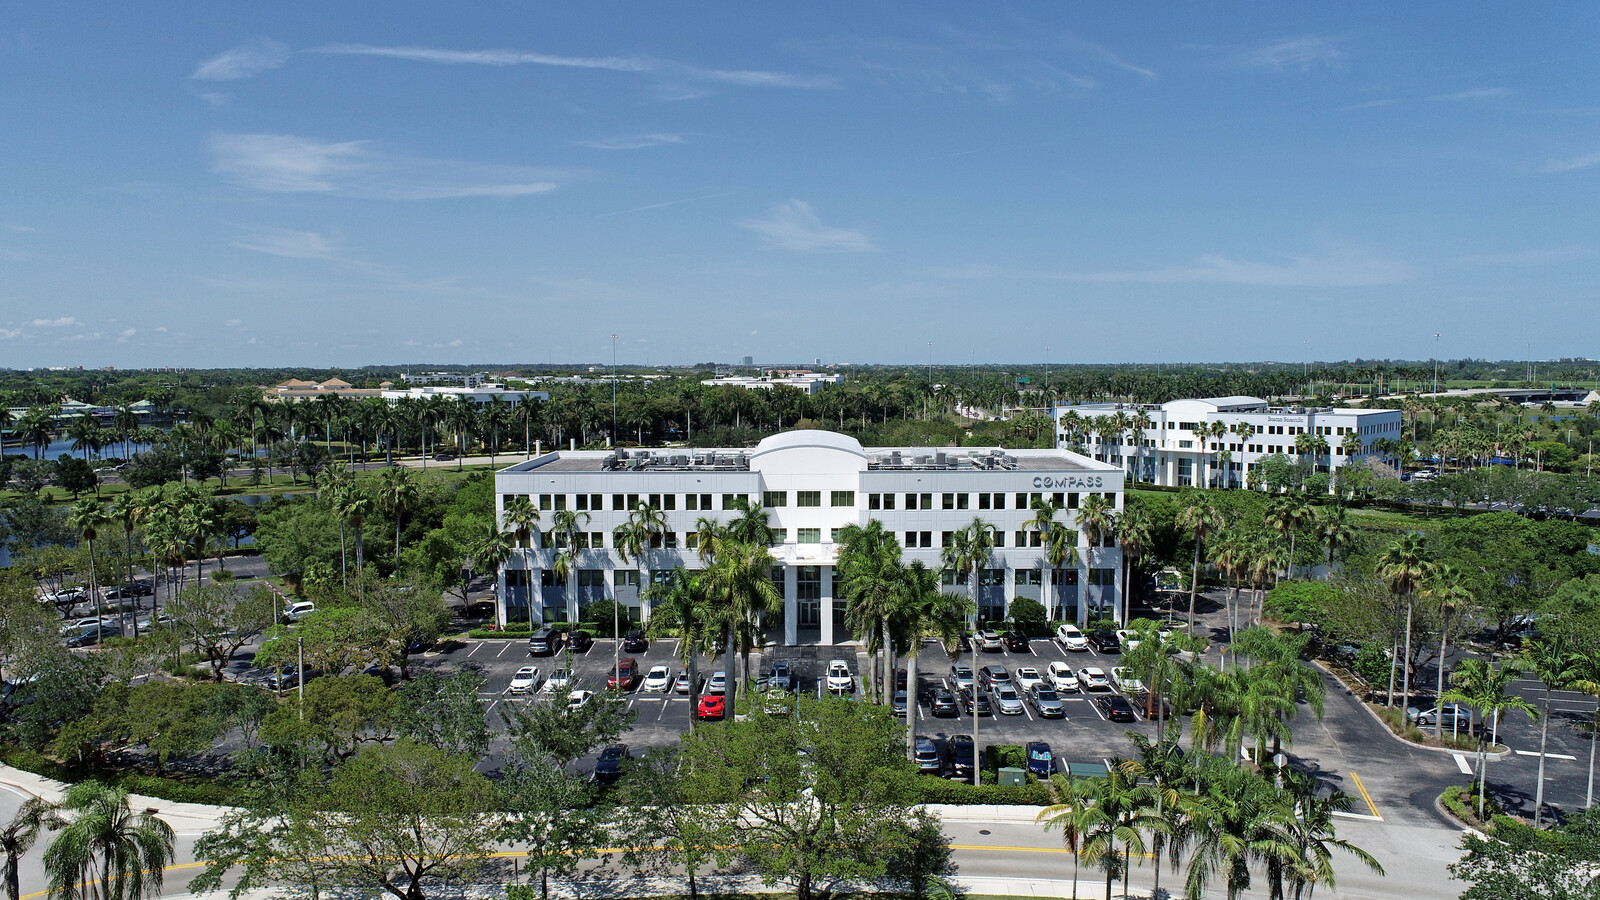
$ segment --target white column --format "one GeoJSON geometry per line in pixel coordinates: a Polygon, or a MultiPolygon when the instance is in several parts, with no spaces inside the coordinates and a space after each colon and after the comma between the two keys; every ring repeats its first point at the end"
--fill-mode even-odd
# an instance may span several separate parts
{"type": "Polygon", "coordinates": [[[1112,553],[1113,561],[1114,583],[1112,587],[1119,612],[1118,619],[1119,623],[1125,628],[1129,620],[1121,560],[1121,553],[1120,549],[1112,553]]]}
{"type": "Polygon", "coordinates": [[[791,565],[784,565],[784,646],[795,646],[798,642],[797,574],[797,568],[791,565]]]}
{"type": "Polygon", "coordinates": [[[820,603],[820,644],[829,645],[834,643],[833,585],[833,566],[822,566],[821,571],[821,587],[822,595],[820,603]]]}
{"type": "Polygon", "coordinates": [[[506,568],[503,563],[498,569],[496,587],[496,605],[497,609],[496,618],[497,626],[503,629],[507,624],[507,603],[506,568]]]}
{"type": "Polygon", "coordinates": [[[1077,594],[1077,618],[1078,624],[1081,628],[1086,625],[1088,616],[1089,587],[1088,577],[1090,549],[1085,545],[1079,547],[1079,560],[1077,594]]]}
{"type": "Polygon", "coordinates": [[[1007,560],[1002,558],[1002,570],[1004,605],[1003,618],[1009,615],[1010,606],[1015,598],[1015,588],[1014,573],[1007,560]]]}

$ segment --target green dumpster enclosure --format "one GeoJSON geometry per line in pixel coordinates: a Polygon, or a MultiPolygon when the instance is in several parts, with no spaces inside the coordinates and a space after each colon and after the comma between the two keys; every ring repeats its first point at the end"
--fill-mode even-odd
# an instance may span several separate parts
{"type": "Polygon", "coordinates": [[[998,770],[998,783],[1003,786],[1024,786],[1026,782],[1026,774],[1023,769],[1015,767],[1003,767],[998,770]]]}

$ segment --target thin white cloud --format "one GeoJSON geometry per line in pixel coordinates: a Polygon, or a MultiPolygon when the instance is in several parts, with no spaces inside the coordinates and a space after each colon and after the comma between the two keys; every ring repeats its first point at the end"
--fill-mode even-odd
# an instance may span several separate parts
{"type": "Polygon", "coordinates": [[[129,328],[123,330],[119,335],[117,339],[117,343],[126,343],[137,334],[137,328],[129,328]]]}
{"type": "Polygon", "coordinates": [[[1432,96],[1428,99],[1439,102],[1457,102],[1506,97],[1512,95],[1516,92],[1508,88],[1497,87],[1493,88],[1479,88],[1432,96]]]}
{"type": "Polygon", "coordinates": [[[0,328],[0,340],[12,340],[24,336],[24,332],[19,329],[8,329],[0,328]]]}
{"type": "Polygon", "coordinates": [[[746,87],[769,87],[806,89],[831,87],[837,85],[837,79],[830,76],[818,76],[759,70],[723,70],[694,67],[682,67],[685,74],[708,81],[746,87]]]}
{"type": "Polygon", "coordinates": [[[762,238],[766,249],[780,249],[798,251],[840,251],[859,252],[873,249],[873,244],[863,232],[824,225],[809,204],[798,200],[791,200],[773,208],[765,218],[741,220],[739,225],[755,232],[762,238]]]}
{"type": "Polygon", "coordinates": [[[209,140],[214,172],[244,186],[274,193],[326,193],[370,199],[413,200],[482,197],[517,197],[549,192],[557,186],[529,169],[450,161],[424,159],[380,152],[364,141],[323,142],[297,136],[277,134],[215,134],[209,140]]]}
{"type": "Polygon", "coordinates": [[[209,60],[202,62],[190,77],[200,81],[230,81],[248,78],[282,66],[292,57],[292,51],[285,44],[263,37],[258,37],[236,46],[209,60]]]}
{"type": "Polygon", "coordinates": [[[631,150],[671,144],[682,144],[686,141],[681,135],[668,133],[652,133],[650,134],[626,135],[607,138],[576,141],[578,145],[594,149],[609,150],[631,150]]]}
{"type": "Polygon", "coordinates": [[[641,206],[599,214],[595,218],[604,218],[670,207],[683,204],[728,196],[738,193],[737,191],[727,191],[714,194],[674,200],[641,206]]]}
{"type": "Polygon", "coordinates": [[[83,333],[81,332],[64,336],[58,340],[61,342],[68,342],[91,341],[99,340],[102,335],[98,332],[83,333]]]}
{"type": "Polygon", "coordinates": [[[42,328],[58,328],[73,327],[80,324],[75,317],[68,316],[54,319],[37,318],[26,323],[29,327],[42,328]]]}
{"type": "Polygon", "coordinates": [[[1244,68],[1298,69],[1303,70],[1319,67],[1336,68],[1342,63],[1344,54],[1334,39],[1312,35],[1277,41],[1238,52],[1229,60],[1233,65],[1244,68]]]}
{"type": "Polygon", "coordinates": [[[315,232],[280,229],[260,229],[232,241],[232,246],[259,253],[287,258],[319,260],[339,262],[353,262],[341,250],[340,239],[315,232]]]}
{"type": "Polygon", "coordinates": [[[225,327],[237,327],[241,325],[241,320],[237,318],[228,319],[224,324],[225,327]]]}
{"type": "Polygon", "coordinates": [[[1539,170],[1545,173],[1562,173],[1587,169],[1600,165],[1600,152],[1594,152],[1564,159],[1553,159],[1546,162],[1539,170]]]}
{"type": "Polygon", "coordinates": [[[525,64],[632,72],[648,71],[655,67],[648,60],[632,57],[572,57],[504,49],[472,50],[458,50],[411,46],[379,46],[363,44],[335,43],[311,49],[307,52],[323,54],[385,57],[417,62],[457,65],[513,66],[525,64]]]}
{"type": "Polygon", "coordinates": [[[1412,268],[1403,264],[1349,252],[1342,252],[1319,257],[1287,256],[1280,262],[1257,262],[1216,255],[1203,256],[1190,265],[1138,270],[1111,270],[1080,272],[1060,272],[1005,269],[983,265],[942,268],[933,270],[936,276],[955,279],[1005,279],[1105,283],[1182,284],[1189,283],[1321,288],[1374,286],[1403,282],[1413,277],[1412,268]]]}
{"type": "Polygon", "coordinates": [[[30,226],[15,224],[6,224],[3,226],[6,231],[21,233],[35,233],[37,229],[30,226]]]}

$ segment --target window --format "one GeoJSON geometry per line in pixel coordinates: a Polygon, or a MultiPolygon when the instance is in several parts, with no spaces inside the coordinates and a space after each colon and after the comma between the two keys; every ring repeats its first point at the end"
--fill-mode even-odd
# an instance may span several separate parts
{"type": "Polygon", "coordinates": [[[762,507],[772,508],[787,507],[787,491],[763,491],[762,507]]]}
{"type": "Polygon", "coordinates": [[[711,494],[692,494],[685,494],[685,509],[692,511],[712,511],[711,494]]]}
{"type": "Polygon", "coordinates": [[[924,548],[930,548],[933,546],[932,539],[932,533],[929,531],[922,531],[920,534],[920,546],[924,548]]]}
{"type": "Polygon", "coordinates": [[[978,507],[980,510],[985,509],[1005,509],[1005,494],[997,492],[995,493],[978,493],[978,507]]]}
{"type": "Polygon", "coordinates": [[[635,588],[639,587],[640,581],[639,572],[636,570],[617,570],[615,573],[615,583],[617,587],[631,587],[635,588]]]}
{"type": "Polygon", "coordinates": [[[993,545],[997,548],[1002,548],[1006,545],[1004,543],[1005,531],[998,529],[992,530],[993,545]]]}
{"type": "Polygon", "coordinates": [[[918,494],[914,493],[905,493],[905,509],[910,510],[914,510],[918,509],[918,494]]]}
{"type": "Polygon", "coordinates": [[[940,547],[949,547],[951,544],[953,536],[953,532],[949,531],[942,531],[940,539],[940,547]]]}
{"type": "Polygon", "coordinates": [[[673,531],[668,531],[664,533],[664,541],[666,549],[676,549],[678,546],[678,533],[673,531]]]}
{"type": "Polygon", "coordinates": [[[821,601],[821,566],[799,566],[796,573],[796,599],[802,601],[821,601]]]}
{"type": "Polygon", "coordinates": [[[959,510],[965,510],[969,508],[969,495],[965,493],[958,493],[956,496],[957,503],[956,508],[959,510]]]}
{"type": "Polygon", "coordinates": [[[604,589],[605,585],[605,571],[597,569],[584,569],[578,571],[578,588],[604,589]]]}
{"type": "Polygon", "coordinates": [[[773,545],[787,543],[788,537],[788,529],[783,528],[772,529],[773,535],[773,545]]]}
{"type": "Polygon", "coordinates": [[[671,511],[676,510],[676,494],[652,494],[648,496],[650,506],[657,510],[666,510],[671,511]]]}
{"type": "Polygon", "coordinates": [[[804,544],[821,544],[821,528],[801,528],[797,530],[797,543],[804,544]]]}
{"type": "Polygon", "coordinates": [[[575,496],[575,509],[578,511],[603,511],[603,495],[599,494],[579,494],[575,496]]]}
{"type": "Polygon", "coordinates": [[[942,494],[942,509],[951,510],[955,508],[955,494],[952,492],[946,492],[942,494]]]}
{"type": "Polygon", "coordinates": [[[1036,569],[1014,569],[1014,583],[1019,586],[1038,586],[1042,585],[1042,574],[1040,570],[1036,569]]]}
{"type": "MultiPolygon", "coordinates": [[[[1035,493],[1027,494],[1019,492],[1015,494],[1015,508],[1021,510],[1025,510],[1030,508],[1030,502],[1035,501],[1042,500],[1042,493],[1035,493]]],[[[996,508],[1002,508],[997,505],[996,508]]]]}
{"type": "Polygon", "coordinates": [[[883,509],[888,510],[894,510],[896,507],[896,495],[892,493],[884,493],[882,496],[883,509]]]}
{"type": "Polygon", "coordinates": [[[841,528],[832,528],[830,531],[830,542],[837,543],[840,538],[841,528]]]}
{"type": "Polygon", "coordinates": [[[821,507],[821,491],[796,491],[796,507],[821,507]]]}
{"type": "Polygon", "coordinates": [[[1062,492],[1057,492],[1052,495],[1051,501],[1054,506],[1059,507],[1064,507],[1065,503],[1065,494],[1062,492]]]}
{"type": "Polygon", "coordinates": [[[913,531],[908,531],[904,533],[904,546],[907,548],[913,548],[917,547],[917,532],[913,531]]]}
{"type": "Polygon", "coordinates": [[[685,545],[686,549],[694,550],[698,549],[699,543],[699,533],[695,531],[685,532],[685,545]]]}
{"type": "Polygon", "coordinates": [[[1022,547],[1026,546],[1025,542],[1027,532],[1020,530],[1014,531],[1014,545],[1018,547],[1022,547]]]}
{"type": "Polygon", "coordinates": [[[605,546],[605,536],[604,532],[594,532],[590,534],[590,546],[594,549],[603,549],[605,546]]]}
{"type": "Polygon", "coordinates": [[[612,494],[612,509],[615,511],[621,511],[626,509],[625,496],[622,494],[612,494]]]}
{"type": "Polygon", "coordinates": [[[735,508],[735,499],[742,495],[725,493],[721,495],[721,508],[724,510],[731,510],[735,508]]]}
{"type": "Polygon", "coordinates": [[[854,491],[832,491],[830,497],[830,506],[835,507],[855,507],[856,503],[854,491]]]}
{"type": "Polygon", "coordinates": [[[567,509],[567,498],[565,494],[558,494],[554,496],[555,504],[555,509],[558,511],[563,511],[567,509]]]}
{"type": "Polygon", "coordinates": [[[1079,494],[1075,492],[1067,494],[1067,501],[1066,508],[1071,509],[1075,509],[1079,507],[1079,494]]]}
{"type": "Polygon", "coordinates": [[[552,495],[548,494],[541,494],[539,497],[539,509],[543,511],[549,511],[553,509],[552,500],[552,495]]]}
{"type": "Polygon", "coordinates": [[[870,493],[868,496],[868,506],[869,510],[877,510],[881,508],[881,494],[877,493],[870,493]]]}

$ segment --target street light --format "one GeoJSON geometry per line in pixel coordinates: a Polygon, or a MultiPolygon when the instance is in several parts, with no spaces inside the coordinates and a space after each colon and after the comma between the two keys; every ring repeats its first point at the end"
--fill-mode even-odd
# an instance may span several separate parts
{"type": "Polygon", "coordinates": [[[612,440],[613,447],[617,444],[617,390],[616,367],[616,333],[611,333],[610,336],[612,345],[613,357],[611,370],[613,415],[612,440]]]}
{"type": "Polygon", "coordinates": [[[1438,342],[1440,337],[1440,333],[1436,333],[1434,334],[1436,341],[1436,351],[1434,361],[1434,393],[1438,394],[1438,342]]]}

